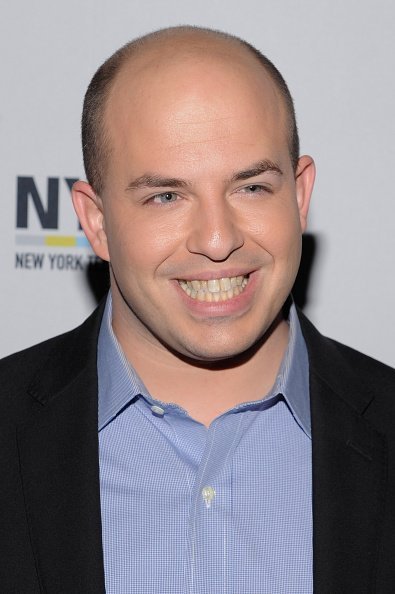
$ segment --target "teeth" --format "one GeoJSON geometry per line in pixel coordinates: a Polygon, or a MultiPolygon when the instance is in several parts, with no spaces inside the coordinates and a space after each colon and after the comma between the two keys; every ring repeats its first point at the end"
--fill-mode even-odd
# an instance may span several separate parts
{"type": "Polygon", "coordinates": [[[249,277],[249,276],[226,277],[218,279],[202,280],[194,280],[190,281],[180,280],[178,281],[180,286],[192,299],[196,299],[200,301],[213,302],[225,301],[234,297],[242,293],[248,283],[249,277]]]}
{"type": "MultiPolygon", "coordinates": [[[[220,292],[220,280],[218,279],[211,279],[213,280],[208,280],[207,284],[207,288],[209,292],[214,293],[220,292]]],[[[192,281],[195,282],[197,281],[192,281]]]]}
{"type": "Polygon", "coordinates": [[[221,291],[228,291],[231,287],[231,283],[230,278],[222,278],[221,277],[220,282],[221,291]]]}

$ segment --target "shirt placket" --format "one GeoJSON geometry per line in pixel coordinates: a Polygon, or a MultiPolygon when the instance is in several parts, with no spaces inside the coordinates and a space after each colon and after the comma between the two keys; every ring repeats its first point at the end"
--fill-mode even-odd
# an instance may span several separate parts
{"type": "Polygon", "coordinates": [[[208,593],[224,594],[231,591],[229,582],[231,573],[229,569],[232,532],[232,456],[239,439],[242,415],[227,414],[215,420],[209,428],[206,446],[196,478],[192,493],[189,533],[189,549],[188,553],[190,570],[189,589],[189,594],[199,594],[208,593]]]}

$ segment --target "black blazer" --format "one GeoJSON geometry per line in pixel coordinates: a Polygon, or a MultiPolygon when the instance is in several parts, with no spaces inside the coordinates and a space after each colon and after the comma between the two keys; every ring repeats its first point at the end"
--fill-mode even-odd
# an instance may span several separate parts
{"type": "MultiPolygon", "coordinates": [[[[84,324],[75,330],[0,361],[0,594],[100,594],[105,592],[102,551],[98,456],[96,347],[103,307],[99,307],[84,324]]],[[[384,365],[324,337],[300,314],[301,322],[309,353],[313,448],[313,504],[314,594],[395,594],[395,371],[384,365]]]]}

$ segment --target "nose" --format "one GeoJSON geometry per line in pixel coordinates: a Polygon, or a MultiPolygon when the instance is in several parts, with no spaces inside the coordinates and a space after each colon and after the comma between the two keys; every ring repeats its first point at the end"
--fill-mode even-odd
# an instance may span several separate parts
{"type": "Polygon", "coordinates": [[[187,248],[191,253],[200,254],[208,258],[213,261],[225,261],[230,255],[244,244],[244,238],[239,219],[234,208],[223,199],[219,199],[212,197],[201,202],[198,208],[194,213],[192,222],[191,231],[188,237],[187,248]]]}

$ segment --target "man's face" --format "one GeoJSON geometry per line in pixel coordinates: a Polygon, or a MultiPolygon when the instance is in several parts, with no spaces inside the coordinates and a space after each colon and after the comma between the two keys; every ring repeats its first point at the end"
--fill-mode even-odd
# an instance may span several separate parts
{"type": "Polygon", "coordinates": [[[191,57],[178,63],[158,65],[156,61],[122,70],[113,87],[105,115],[112,150],[104,190],[97,202],[103,214],[101,237],[95,248],[98,254],[111,262],[114,309],[114,328],[160,349],[164,348],[194,359],[209,361],[236,356],[252,346],[268,329],[278,314],[291,289],[299,264],[301,248],[301,231],[304,227],[310,191],[309,180],[304,180],[310,161],[302,162],[296,183],[289,154],[284,107],[274,86],[259,66],[243,56],[233,61],[218,58],[201,60],[191,57]]]}

